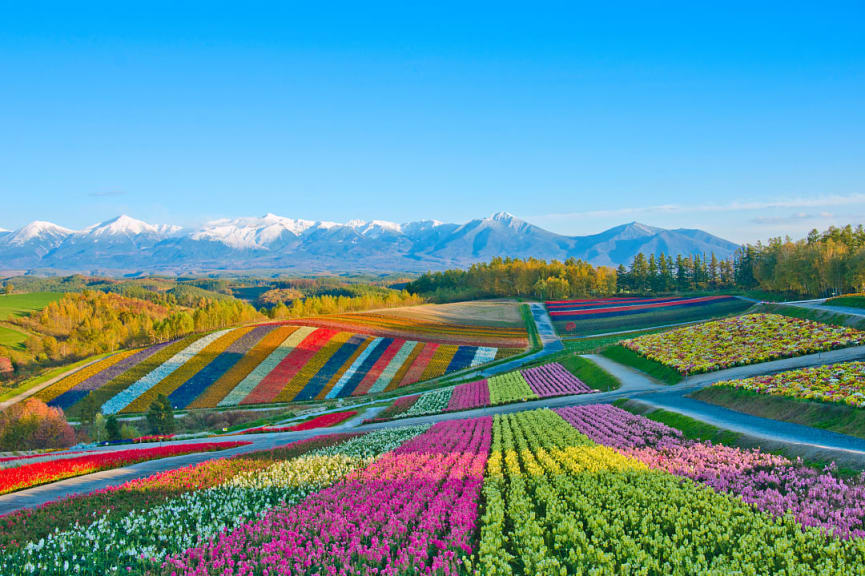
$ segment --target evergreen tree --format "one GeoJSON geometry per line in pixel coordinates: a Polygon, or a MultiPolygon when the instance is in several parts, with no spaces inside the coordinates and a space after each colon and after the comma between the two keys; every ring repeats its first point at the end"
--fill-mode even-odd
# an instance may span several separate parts
{"type": "Polygon", "coordinates": [[[146,418],[153,434],[164,435],[174,433],[176,426],[173,409],[167,396],[163,394],[159,394],[156,399],[152,402],[147,413],[146,418]]]}

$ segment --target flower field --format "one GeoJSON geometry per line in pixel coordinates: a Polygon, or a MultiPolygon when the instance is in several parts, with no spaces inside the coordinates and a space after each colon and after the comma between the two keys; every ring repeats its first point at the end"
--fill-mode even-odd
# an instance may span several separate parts
{"type": "Polygon", "coordinates": [[[717,382],[714,386],[737,388],[765,394],[801,399],[845,404],[856,407],[865,407],[865,362],[855,361],[798,369],[779,373],[736,380],[717,382]]]}
{"type": "Polygon", "coordinates": [[[621,342],[623,346],[648,358],[673,368],[683,374],[709,372],[730,367],[755,363],[861,344],[865,341],[865,333],[854,329],[834,326],[772,314],[750,314],[677,329],[662,333],[645,335],[621,342]]]}
{"type": "Polygon", "coordinates": [[[227,576],[281,574],[860,574],[865,553],[865,479],[841,479],[829,468],[820,472],[776,455],[686,440],[677,430],[607,405],[590,405],[443,422],[428,426],[386,429],[366,434],[321,436],[272,450],[209,461],[0,518],[0,574],[143,574],[227,576]]]}
{"type": "Polygon", "coordinates": [[[470,344],[481,347],[504,348],[518,348],[523,349],[528,346],[528,337],[524,328],[463,324],[439,321],[432,321],[415,317],[401,317],[393,314],[361,313],[351,313],[296,320],[292,320],[293,324],[322,327],[395,338],[423,340],[427,339],[443,343],[470,344]]]}
{"type": "MultiPolygon", "coordinates": [[[[452,341],[462,332],[452,328],[449,342],[417,340],[323,327],[264,324],[220,331],[154,346],[147,349],[120,352],[75,372],[39,392],[38,397],[52,406],[60,407],[74,415],[85,397],[90,396],[105,414],[144,412],[159,394],[165,394],[176,409],[226,407],[329,399],[388,391],[495,360],[499,348],[452,341]]],[[[488,329],[476,326],[465,332],[468,343],[486,333],[488,329]]],[[[422,337],[435,337],[431,330],[417,330],[422,337]]]]}
{"type": "Polygon", "coordinates": [[[0,471],[0,495],[39,485],[86,474],[120,467],[150,460],[192,453],[221,450],[249,444],[248,442],[205,442],[158,447],[76,454],[69,457],[50,456],[46,458],[27,459],[14,465],[7,461],[0,471]]]}
{"type": "Polygon", "coordinates": [[[661,298],[615,297],[591,299],[547,301],[545,304],[556,329],[562,336],[584,336],[609,332],[641,329],[672,324],[697,321],[732,314],[740,313],[750,307],[750,302],[731,296],[707,296],[705,297],[667,297],[661,298]]]}
{"type": "Polygon", "coordinates": [[[495,376],[488,379],[468,382],[454,386],[397,399],[373,421],[459,411],[546,397],[591,393],[596,392],[557,362],[495,376]]]}
{"type": "Polygon", "coordinates": [[[330,413],[317,416],[305,422],[285,427],[262,427],[245,430],[243,434],[297,431],[301,431],[334,426],[343,422],[356,415],[357,411],[345,411],[341,412],[330,413]]]}
{"type": "MultiPolygon", "coordinates": [[[[376,432],[356,437],[339,436],[302,442],[268,453],[218,460],[166,473],[56,505],[63,518],[62,525],[37,541],[8,541],[0,562],[1,573],[67,574],[71,572],[85,574],[106,574],[118,571],[141,573],[156,566],[166,555],[184,550],[188,543],[207,538],[236,523],[253,520],[274,507],[297,504],[310,494],[369,464],[372,460],[424,431],[424,426],[376,432]],[[87,517],[75,513],[75,507],[95,507],[102,496],[121,501],[126,512],[110,507],[99,507],[87,517]],[[152,490],[154,499],[146,498],[152,490]]],[[[25,522],[45,516],[38,510],[9,522],[13,530],[23,531],[25,522]]]]}

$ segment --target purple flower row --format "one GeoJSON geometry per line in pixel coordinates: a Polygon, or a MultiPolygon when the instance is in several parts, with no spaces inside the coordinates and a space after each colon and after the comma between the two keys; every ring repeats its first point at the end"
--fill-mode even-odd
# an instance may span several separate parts
{"type": "Polygon", "coordinates": [[[463,557],[472,553],[478,518],[478,501],[491,440],[492,419],[488,418],[442,422],[338,484],[311,496],[296,506],[277,510],[168,559],[161,569],[163,574],[239,576],[257,574],[299,575],[304,574],[352,575],[357,574],[457,574],[463,557]]]}
{"type": "Polygon", "coordinates": [[[576,394],[590,393],[594,391],[559,363],[555,362],[520,371],[522,375],[533,391],[540,397],[545,397],[576,394]]]}
{"type": "Polygon", "coordinates": [[[792,514],[801,525],[817,527],[842,538],[864,538],[865,531],[865,477],[856,481],[838,479],[829,468],[820,472],[780,456],[764,453],[756,449],[748,450],[683,439],[677,430],[609,405],[590,405],[557,409],[557,413],[581,432],[596,442],[617,448],[623,453],[656,468],[703,483],[718,491],[737,496],[761,510],[776,516],[792,514]]]}

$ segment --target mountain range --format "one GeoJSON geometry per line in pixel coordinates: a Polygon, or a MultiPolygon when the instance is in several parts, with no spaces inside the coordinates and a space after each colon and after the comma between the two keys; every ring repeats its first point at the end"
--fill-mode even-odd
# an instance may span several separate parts
{"type": "Polygon", "coordinates": [[[121,274],[150,273],[178,274],[249,270],[283,270],[295,272],[413,272],[465,266],[499,256],[551,259],[579,258],[596,265],[629,264],[637,252],[674,255],[714,254],[720,258],[730,257],[738,245],[698,229],[662,229],[634,222],[588,236],[566,236],[544,230],[505,212],[457,225],[430,220],[399,224],[380,220],[339,223],[286,218],[274,215],[214,220],[194,229],[150,224],[124,215],[77,231],[39,220],[14,231],[0,230],[0,270],[76,272],[95,274],[121,274]]]}

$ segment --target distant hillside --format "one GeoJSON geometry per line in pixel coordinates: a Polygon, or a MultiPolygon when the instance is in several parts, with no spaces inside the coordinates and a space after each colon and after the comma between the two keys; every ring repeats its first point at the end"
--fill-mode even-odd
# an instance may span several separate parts
{"type": "Polygon", "coordinates": [[[186,273],[228,270],[290,270],[296,272],[337,272],[424,271],[466,266],[495,257],[556,259],[579,258],[595,265],[629,264],[635,254],[714,254],[722,259],[731,255],[738,245],[696,229],[667,230],[632,222],[591,236],[564,236],[542,229],[504,212],[460,225],[429,221],[398,224],[382,221],[352,221],[345,224],[288,219],[270,214],[263,217],[216,220],[192,231],[175,226],[155,226],[124,215],[77,232],[48,222],[34,222],[14,231],[0,231],[0,270],[61,271],[97,273],[186,273]]]}

